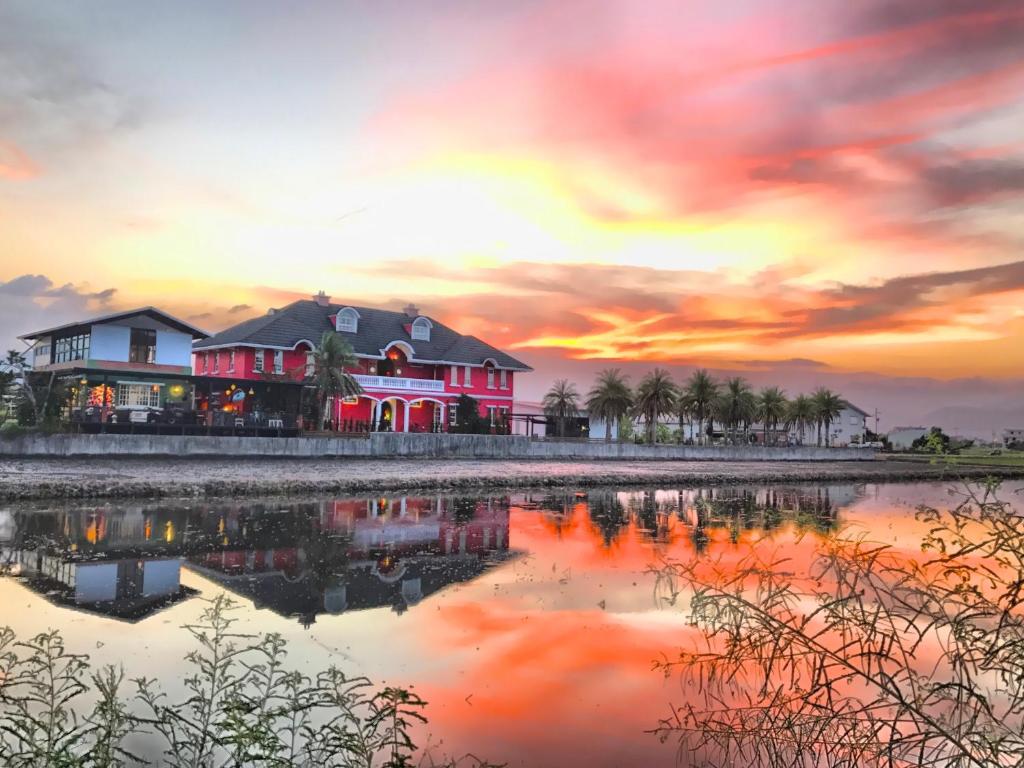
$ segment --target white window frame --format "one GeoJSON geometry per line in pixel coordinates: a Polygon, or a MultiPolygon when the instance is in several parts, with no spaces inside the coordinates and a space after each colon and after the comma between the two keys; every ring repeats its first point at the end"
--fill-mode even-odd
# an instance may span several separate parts
{"type": "Polygon", "coordinates": [[[209,360],[210,352],[203,352],[201,356],[202,358],[202,373],[206,374],[209,370],[209,360]]]}
{"type": "Polygon", "coordinates": [[[230,349],[228,355],[228,361],[227,372],[232,373],[235,371],[236,352],[234,349],[230,349]]]}
{"type": "Polygon", "coordinates": [[[315,352],[311,351],[307,351],[306,355],[305,370],[305,376],[308,377],[314,376],[316,371],[315,356],[315,352]]]}
{"type": "Polygon", "coordinates": [[[337,313],[335,320],[336,331],[348,333],[358,333],[359,314],[352,308],[344,308],[337,313]]]}
{"type": "Polygon", "coordinates": [[[418,317],[412,323],[410,331],[410,337],[414,340],[430,341],[431,323],[427,318],[422,317],[418,317]]]}
{"type": "Polygon", "coordinates": [[[496,384],[495,373],[495,368],[492,366],[487,366],[487,383],[486,385],[488,389],[495,389],[496,384]]]}
{"type": "Polygon", "coordinates": [[[467,365],[464,367],[463,386],[468,387],[472,387],[471,370],[471,366],[467,365]]]}
{"type": "Polygon", "coordinates": [[[254,353],[253,371],[259,373],[263,373],[265,368],[265,351],[262,349],[256,349],[254,353]]]}
{"type": "Polygon", "coordinates": [[[160,408],[160,385],[118,382],[116,393],[116,407],[133,409],[150,408],[160,408]]]}
{"type": "Polygon", "coordinates": [[[284,365],[283,350],[274,350],[273,369],[274,374],[282,374],[284,371],[284,365]]]}
{"type": "Polygon", "coordinates": [[[455,387],[459,387],[458,378],[458,366],[453,365],[449,367],[451,372],[450,381],[450,386],[455,387]]]}
{"type": "Polygon", "coordinates": [[[490,427],[493,428],[496,426],[496,419],[497,407],[490,404],[487,408],[490,427]]]}
{"type": "Polygon", "coordinates": [[[457,416],[458,416],[456,403],[450,403],[448,406],[448,422],[449,426],[457,426],[457,416]]]}
{"type": "Polygon", "coordinates": [[[504,369],[500,369],[500,389],[504,390],[508,389],[508,371],[504,369]]]}
{"type": "Polygon", "coordinates": [[[220,372],[220,350],[214,352],[214,358],[213,373],[216,374],[220,372]]]}

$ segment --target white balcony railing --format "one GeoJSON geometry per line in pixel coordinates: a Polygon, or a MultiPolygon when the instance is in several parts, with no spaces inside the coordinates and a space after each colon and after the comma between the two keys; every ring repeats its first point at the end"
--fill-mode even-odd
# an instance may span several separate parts
{"type": "Polygon", "coordinates": [[[436,380],[409,378],[354,374],[353,378],[365,389],[370,389],[396,391],[444,392],[444,381],[436,380]]]}

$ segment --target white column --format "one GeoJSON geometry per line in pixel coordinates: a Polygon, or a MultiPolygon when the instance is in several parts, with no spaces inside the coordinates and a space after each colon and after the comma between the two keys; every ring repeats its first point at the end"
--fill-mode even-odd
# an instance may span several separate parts
{"type": "Polygon", "coordinates": [[[372,420],[371,431],[377,430],[379,425],[381,401],[375,399],[374,403],[372,420]]]}
{"type": "Polygon", "coordinates": [[[409,432],[410,404],[407,399],[404,403],[404,413],[403,428],[403,432],[409,432]]]}

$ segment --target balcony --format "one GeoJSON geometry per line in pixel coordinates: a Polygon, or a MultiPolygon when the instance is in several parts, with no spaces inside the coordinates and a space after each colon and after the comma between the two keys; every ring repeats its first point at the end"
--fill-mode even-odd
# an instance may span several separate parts
{"type": "Polygon", "coordinates": [[[381,390],[401,392],[432,392],[439,393],[444,391],[444,382],[440,380],[409,378],[355,374],[352,377],[366,390],[381,390]]]}

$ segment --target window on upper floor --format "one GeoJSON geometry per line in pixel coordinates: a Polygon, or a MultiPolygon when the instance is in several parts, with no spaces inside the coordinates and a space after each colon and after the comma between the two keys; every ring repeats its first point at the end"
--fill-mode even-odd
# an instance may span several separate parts
{"type": "Polygon", "coordinates": [[[458,366],[453,365],[450,369],[450,386],[458,386],[458,366]]]}
{"type": "Polygon", "coordinates": [[[356,333],[358,330],[358,324],[359,316],[355,309],[348,307],[339,311],[336,316],[336,328],[337,332],[356,333]]]}
{"type": "Polygon", "coordinates": [[[508,389],[508,372],[503,369],[500,372],[500,389],[508,389]]]}
{"type": "Polygon", "coordinates": [[[274,352],[273,371],[275,374],[279,374],[283,373],[283,350],[275,350],[274,352]]]}
{"type": "Polygon", "coordinates": [[[316,371],[316,354],[312,351],[308,351],[306,354],[305,369],[305,376],[310,377],[314,376],[316,371]]]}
{"type": "Polygon", "coordinates": [[[259,373],[264,372],[264,357],[265,353],[263,349],[255,349],[254,356],[253,371],[259,373]]]}
{"type": "Polygon", "coordinates": [[[151,329],[130,328],[129,362],[136,363],[155,363],[156,343],[156,331],[151,329]]]}
{"type": "Polygon", "coordinates": [[[231,349],[228,354],[228,361],[227,372],[234,372],[235,370],[236,351],[233,349],[231,349]]]}
{"type": "Polygon", "coordinates": [[[418,317],[413,322],[411,328],[411,338],[414,340],[420,340],[429,341],[432,325],[428,319],[424,317],[418,317]]]}
{"type": "Polygon", "coordinates": [[[469,387],[472,385],[471,376],[471,367],[467,365],[464,368],[463,386],[469,387]]]}
{"type": "Polygon", "coordinates": [[[49,358],[50,354],[50,344],[40,344],[34,348],[34,359],[41,360],[45,358],[49,358]]]}
{"type": "Polygon", "coordinates": [[[91,336],[88,332],[56,339],[53,348],[53,363],[59,363],[85,359],[89,356],[91,336]]]}
{"type": "Polygon", "coordinates": [[[495,370],[493,366],[489,366],[486,368],[487,374],[486,385],[488,389],[495,389],[495,370]]]}
{"type": "Polygon", "coordinates": [[[209,352],[204,352],[201,356],[201,369],[204,374],[208,372],[209,366],[209,352]]]}
{"type": "Polygon", "coordinates": [[[220,369],[220,359],[221,355],[219,350],[213,353],[213,373],[219,373],[220,369]]]}

